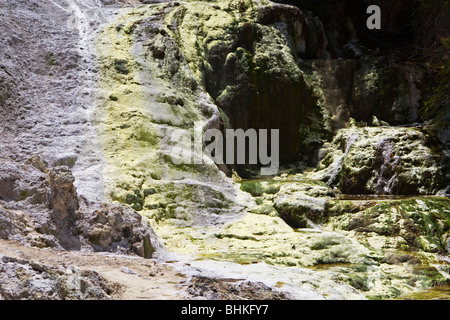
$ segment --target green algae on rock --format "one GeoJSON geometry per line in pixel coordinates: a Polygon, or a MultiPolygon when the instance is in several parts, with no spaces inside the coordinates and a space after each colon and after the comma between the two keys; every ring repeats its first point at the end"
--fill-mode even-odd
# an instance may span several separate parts
{"type": "MultiPolygon", "coordinates": [[[[354,123],[345,109],[326,105],[334,95],[320,87],[321,76],[302,69],[301,57],[319,49],[309,49],[300,30],[309,23],[298,8],[279,5],[266,1],[192,1],[181,3],[160,3],[125,11],[102,31],[98,46],[101,66],[101,92],[95,119],[107,167],[107,190],[112,200],[129,205],[150,219],[155,230],[170,251],[196,257],[201,260],[227,261],[248,264],[262,263],[283,268],[326,267],[334,272],[333,278],[373,298],[393,297],[433,285],[433,280],[444,284],[445,278],[437,268],[412,272],[410,261],[425,267],[438,262],[435,253],[445,252],[449,241],[447,209],[450,205],[442,199],[421,198],[393,201],[356,201],[338,200],[336,187],[345,193],[410,194],[434,194],[445,188],[446,174],[441,151],[425,130],[405,127],[382,127],[387,124],[374,118],[372,124],[378,127],[346,127],[354,123]],[[204,129],[249,128],[282,128],[283,160],[290,162],[300,160],[312,162],[318,155],[320,162],[317,171],[298,175],[293,178],[241,182],[240,187],[223,173],[233,169],[245,177],[247,168],[219,168],[211,160],[200,165],[173,161],[173,133],[182,131],[191,138],[195,122],[202,122],[204,129]],[[387,250],[401,250],[414,258],[393,258],[387,250]],[[333,141],[322,145],[339,128],[333,141]]],[[[367,61],[367,68],[375,71],[356,85],[355,99],[364,100],[379,79],[377,65],[372,65],[367,61]]],[[[191,159],[203,155],[186,140],[182,148],[191,159]]],[[[353,63],[346,61],[342,66],[330,64],[330,69],[356,72],[353,63]]],[[[402,88],[390,95],[408,96],[408,88],[402,88]]],[[[405,108],[404,101],[396,98],[394,106],[405,108]]],[[[346,88],[343,97],[355,88],[346,88]]],[[[385,112],[403,113],[393,109],[385,112]]],[[[333,279],[332,284],[342,290],[333,279]]]]}
{"type": "Polygon", "coordinates": [[[360,128],[352,127],[347,129],[341,129],[336,136],[331,144],[324,149],[323,158],[319,164],[315,178],[336,186],[344,193],[351,194],[384,194],[403,195],[436,194],[447,187],[448,175],[448,165],[443,161],[444,157],[443,151],[438,145],[434,144],[432,135],[423,130],[406,127],[368,127],[360,128]]]}
{"type": "Polygon", "coordinates": [[[372,235],[399,239],[389,245],[389,241],[384,242],[382,248],[403,249],[414,250],[418,249],[428,252],[446,252],[450,228],[449,221],[450,216],[449,199],[432,197],[426,198],[419,197],[406,200],[382,201],[362,211],[355,213],[350,212],[334,217],[329,218],[326,229],[337,230],[353,231],[366,234],[368,240],[372,235]]]}
{"type": "Polygon", "coordinates": [[[330,188],[324,183],[322,185],[318,182],[316,183],[291,183],[283,185],[280,190],[276,195],[274,199],[274,206],[286,223],[295,229],[300,228],[312,227],[316,224],[324,223],[325,215],[325,210],[326,204],[330,195],[334,195],[330,188]]]}
{"type": "Polygon", "coordinates": [[[377,57],[376,54],[368,54],[362,58],[360,62],[361,66],[355,73],[354,86],[350,111],[352,116],[359,121],[364,121],[368,123],[373,115],[382,120],[388,122],[392,125],[402,125],[417,122],[420,96],[420,92],[417,88],[414,81],[420,76],[419,72],[410,67],[397,64],[392,61],[399,59],[395,57],[377,57]]]}
{"type": "MultiPolygon", "coordinates": [[[[103,93],[96,114],[97,127],[100,135],[109,178],[107,189],[112,200],[130,204],[137,210],[147,210],[146,215],[170,219],[177,217],[184,221],[193,214],[195,203],[191,200],[195,198],[216,204],[217,211],[232,211],[238,212],[244,207],[238,198],[237,189],[219,170],[212,161],[199,165],[183,164],[177,165],[173,159],[173,149],[177,142],[172,140],[173,133],[182,131],[190,135],[195,122],[203,122],[206,126],[209,119],[202,114],[209,112],[211,117],[217,116],[218,110],[199,87],[186,62],[184,56],[171,36],[169,28],[163,22],[165,18],[176,6],[170,2],[126,11],[115,21],[105,28],[99,38],[98,50],[101,64],[101,85],[103,93]],[[159,195],[144,195],[145,189],[154,188],[159,190],[159,195]],[[174,214],[173,209],[176,203],[177,211],[191,212],[188,214],[174,214]],[[180,197],[190,199],[190,201],[180,201],[180,197]],[[157,210],[154,205],[153,197],[157,203],[157,210]],[[173,192],[177,197],[169,197],[173,192]]],[[[212,205],[205,205],[205,214],[212,205]]],[[[190,146],[186,146],[186,152],[191,153],[190,146]]]]}
{"type": "MultiPolygon", "coordinates": [[[[257,4],[252,1],[241,1],[237,11],[233,2],[221,1],[213,4],[207,4],[203,2],[194,2],[183,4],[173,16],[171,24],[176,26],[174,33],[192,70],[201,84],[226,116],[224,123],[227,127],[245,129],[279,129],[282,142],[280,153],[281,161],[312,160],[314,151],[330,133],[330,121],[328,113],[322,106],[322,97],[314,89],[308,76],[298,67],[296,59],[297,53],[289,38],[301,37],[303,14],[300,10],[294,7],[262,3],[257,4]],[[280,28],[280,24],[290,26],[286,29],[280,28]]],[[[238,173],[245,175],[245,168],[238,167],[238,173]]]]}

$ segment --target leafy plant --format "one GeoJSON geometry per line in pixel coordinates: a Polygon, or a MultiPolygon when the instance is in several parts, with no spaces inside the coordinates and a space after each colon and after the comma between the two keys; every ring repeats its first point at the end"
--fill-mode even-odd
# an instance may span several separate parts
{"type": "MultiPolygon", "coordinates": [[[[420,111],[423,118],[429,120],[434,119],[437,125],[444,124],[445,120],[450,114],[450,104],[449,95],[450,89],[449,85],[450,81],[450,59],[443,59],[443,62],[435,65],[434,68],[438,73],[438,83],[433,89],[428,99],[425,100],[423,106],[420,111]]],[[[440,39],[447,51],[447,55],[450,55],[450,37],[440,39]]]]}
{"type": "Polygon", "coordinates": [[[252,196],[257,197],[261,196],[263,193],[263,189],[261,183],[258,181],[246,181],[241,183],[241,190],[245,192],[250,193],[252,196]]]}

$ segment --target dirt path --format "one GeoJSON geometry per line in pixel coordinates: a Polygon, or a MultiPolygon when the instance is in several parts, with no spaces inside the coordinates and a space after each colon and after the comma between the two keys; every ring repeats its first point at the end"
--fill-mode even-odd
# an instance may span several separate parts
{"type": "Polygon", "coordinates": [[[182,300],[180,292],[187,283],[187,277],[179,273],[169,265],[159,263],[154,260],[150,260],[137,257],[132,257],[101,253],[96,253],[59,251],[47,248],[43,249],[27,247],[17,241],[0,240],[0,254],[11,257],[40,263],[44,265],[57,266],[61,265],[65,267],[73,266],[81,270],[92,270],[97,272],[108,281],[118,283],[121,287],[120,293],[110,297],[115,300],[182,300]]]}

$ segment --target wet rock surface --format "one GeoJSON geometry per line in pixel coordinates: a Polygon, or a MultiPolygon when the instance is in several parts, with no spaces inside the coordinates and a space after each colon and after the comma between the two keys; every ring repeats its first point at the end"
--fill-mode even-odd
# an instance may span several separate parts
{"type": "Polygon", "coordinates": [[[419,122],[426,67],[407,61],[402,54],[370,48],[352,9],[348,11],[344,1],[322,4],[305,1],[298,7],[276,4],[269,1],[74,1],[0,1],[1,37],[0,68],[0,149],[0,238],[22,243],[1,242],[0,260],[0,299],[106,299],[124,297],[210,299],[389,299],[449,284],[449,199],[448,147],[438,139],[446,135],[419,122]],[[201,123],[201,129],[281,129],[281,162],[288,165],[276,177],[252,180],[254,166],[218,166],[207,157],[201,165],[193,161],[204,155],[192,143],[194,123],[201,123]],[[149,258],[177,256],[190,258],[175,263],[180,273],[149,258]],[[64,260],[81,267],[60,267],[64,260]],[[39,251],[28,256],[26,244],[39,251]],[[174,137],[186,137],[179,145],[174,137]],[[16,251],[7,251],[10,244],[16,251]]]}

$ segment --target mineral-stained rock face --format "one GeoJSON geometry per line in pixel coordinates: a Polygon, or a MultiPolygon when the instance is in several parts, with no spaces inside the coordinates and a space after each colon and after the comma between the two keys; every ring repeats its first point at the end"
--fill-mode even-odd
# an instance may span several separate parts
{"type": "Polygon", "coordinates": [[[435,252],[448,253],[447,242],[450,235],[449,212],[447,207],[449,200],[445,198],[418,198],[393,201],[389,203],[383,202],[374,205],[369,208],[356,213],[337,214],[336,217],[331,218],[327,227],[334,230],[339,229],[361,233],[365,233],[373,235],[367,237],[369,244],[373,240],[372,245],[387,248],[419,249],[429,252],[435,252]],[[379,241],[378,245],[374,244],[379,241]]]}
{"type": "MultiPolygon", "coordinates": [[[[150,258],[166,249],[176,257],[192,259],[182,267],[196,272],[185,292],[190,297],[212,299],[244,298],[255,299],[322,298],[333,299],[392,298],[436,285],[449,285],[448,259],[450,238],[448,187],[448,151],[420,121],[426,63],[405,60],[405,52],[376,50],[378,44],[367,45],[372,33],[361,32],[361,20],[365,26],[365,3],[348,8],[353,1],[284,1],[298,6],[278,4],[264,0],[187,1],[46,1],[0,0],[0,120],[4,124],[0,129],[0,237],[38,248],[52,247],[58,250],[109,252],[150,258]],[[277,176],[254,179],[254,165],[218,165],[203,153],[202,130],[227,129],[280,129],[280,158],[284,165],[277,176]],[[196,273],[204,267],[206,275],[196,273]]],[[[106,299],[117,289],[96,273],[63,267],[53,267],[0,255],[0,299],[106,299]]],[[[125,272],[132,277],[133,271],[124,267],[125,272]]]]}
{"type": "Polygon", "coordinates": [[[298,8],[271,4],[256,7],[250,0],[238,2],[220,2],[219,6],[200,4],[188,4],[176,10],[177,24],[176,34],[190,66],[201,83],[217,104],[226,114],[226,127],[246,129],[280,129],[280,155],[282,163],[313,158],[315,148],[327,134],[329,127],[327,111],[321,108],[320,97],[314,90],[307,75],[297,65],[296,58],[305,54],[306,50],[315,50],[308,47],[311,43],[305,41],[306,34],[310,28],[304,15],[298,8]]]}
{"type": "Polygon", "coordinates": [[[220,128],[220,112],[202,88],[192,73],[169,22],[181,6],[169,3],[136,9],[119,18],[102,30],[97,48],[101,65],[101,77],[100,104],[95,113],[97,125],[105,158],[108,181],[107,194],[112,200],[127,204],[153,218],[177,221],[182,224],[207,224],[214,220],[221,221],[221,216],[234,215],[242,211],[245,206],[236,187],[208,157],[201,165],[195,163],[203,157],[203,151],[192,145],[195,123],[200,123],[201,128],[220,128]],[[120,73],[114,65],[117,60],[126,61],[128,74],[120,73]]]}
{"type": "Polygon", "coordinates": [[[315,80],[322,93],[327,110],[332,116],[331,126],[336,131],[342,128],[347,128],[351,123],[350,119],[354,119],[365,125],[372,125],[374,115],[384,125],[411,125],[419,120],[420,100],[422,96],[418,86],[421,79],[420,70],[409,65],[393,54],[379,55],[372,53],[365,53],[361,52],[358,58],[319,60],[315,59],[303,60],[299,64],[303,70],[310,70],[310,77],[315,80]]]}
{"type": "MultiPolygon", "coordinates": [[[[338,193],[401,194],[435,194],[445,189],[448,181],[443,154],[439,144],[426,130],[410,127],[389,127],[390,122],[403,125],[417,120],[417,104],[420,98],[416,85],[419,78],[415,70],[398,63],[388,64],[386,58],[375,54],[370,55],[357,43],[351,21],[345,17],[345,28],[334,34],[315,17],[292,6],[277,5],[269,2],[238,1],[192,2],[146,6],[125,12],[101,31],[97,48],[101,73],[99,104],[94,116],[106,162],[108,184],[107,193],[112,200],[129,205],[154,221],[165,245],[175,252],[245,264],[263,262],[278,266],[305,267],[328,265],[339,274],[338,279],[373,297],[392,297],[412,290],[412,281],[418,287],[430,285],[430,277],[408,274],[408,261],[429,264],[435,258],[394,258],[386,256],[379,244],[399,245],[406,250],[420,250],[431,253],[443,252],[448,233],[446,227],[441,227],[437,238],[417,219],[406,218],[407,213],[396,217],[392,233],[387,231],[392,212],[383,212],[383,203],[348,201],[336,199],[338,193]],[[320,160],[317,171],[297,174],[292,181],[286,178],[263,181],[242,181],[241,190],[210,161],[198,165],[192,161],[202,153],[191,145],[194,122],[201,122],[204,128],[281,129],[281,157],[288,162],[303,160],[309,163],[320,160]],[[170,138],[180,129],[189,137],[180,144],[170,138]],[[173,147],[181,147],[175,158],[189,161],[174,164],[173,147]],[[331,56],[347,57],[342,60],[326,60],[331,56]],[[374,233],[367,244],[365,231],[374,233]],[[418,236],[423,242],[407,242],[418,236]],[[396,260],[403,261],[400,265],[390,265],[396,260]]],[[[219,167],[224,172],[232,168],[245,177],[247,167],[219,167]]],[[[446,282],[437,269],[433,269],[432,278],[446,282]]],[[[97,229],[92,236],[102,239],[103,232],[97,229]]],[[[440,226],[446,218],[438,217],[433,223],[440,226]]],[[[405,203],[400,203],[397,210],[408,210],[405,203]]]]}
{"type": "Polygon", "coordinates": [[[421,94],[416,84],[420,76],[419,71],[395,61],[400,59],[392,56],[384,57],[379,57],[368,55],[361,59],[360,67],[355,74],[353,95],[351,101],[350,111],[353,118],[370,124],[371,118],[374,115],[381,120],[385,121],[392,125],[410,124],[416,122],[418,118],[418,111],[420,104],[421,94]]]}
{"type": "Polygon", "coordinates": [[[343,193],[364,194],[392,194],[400,195],[433,194],[446,189],[448,178],[448,164],[444,163],[445,158],[442,147],[433,135],[426,131],[413,128],[384,128],[369,127],[344,129],[339,132],[332,143],[324,146],[321,161],[318,167],[318,177],[330,185],[336,185],[343,193]]]}

